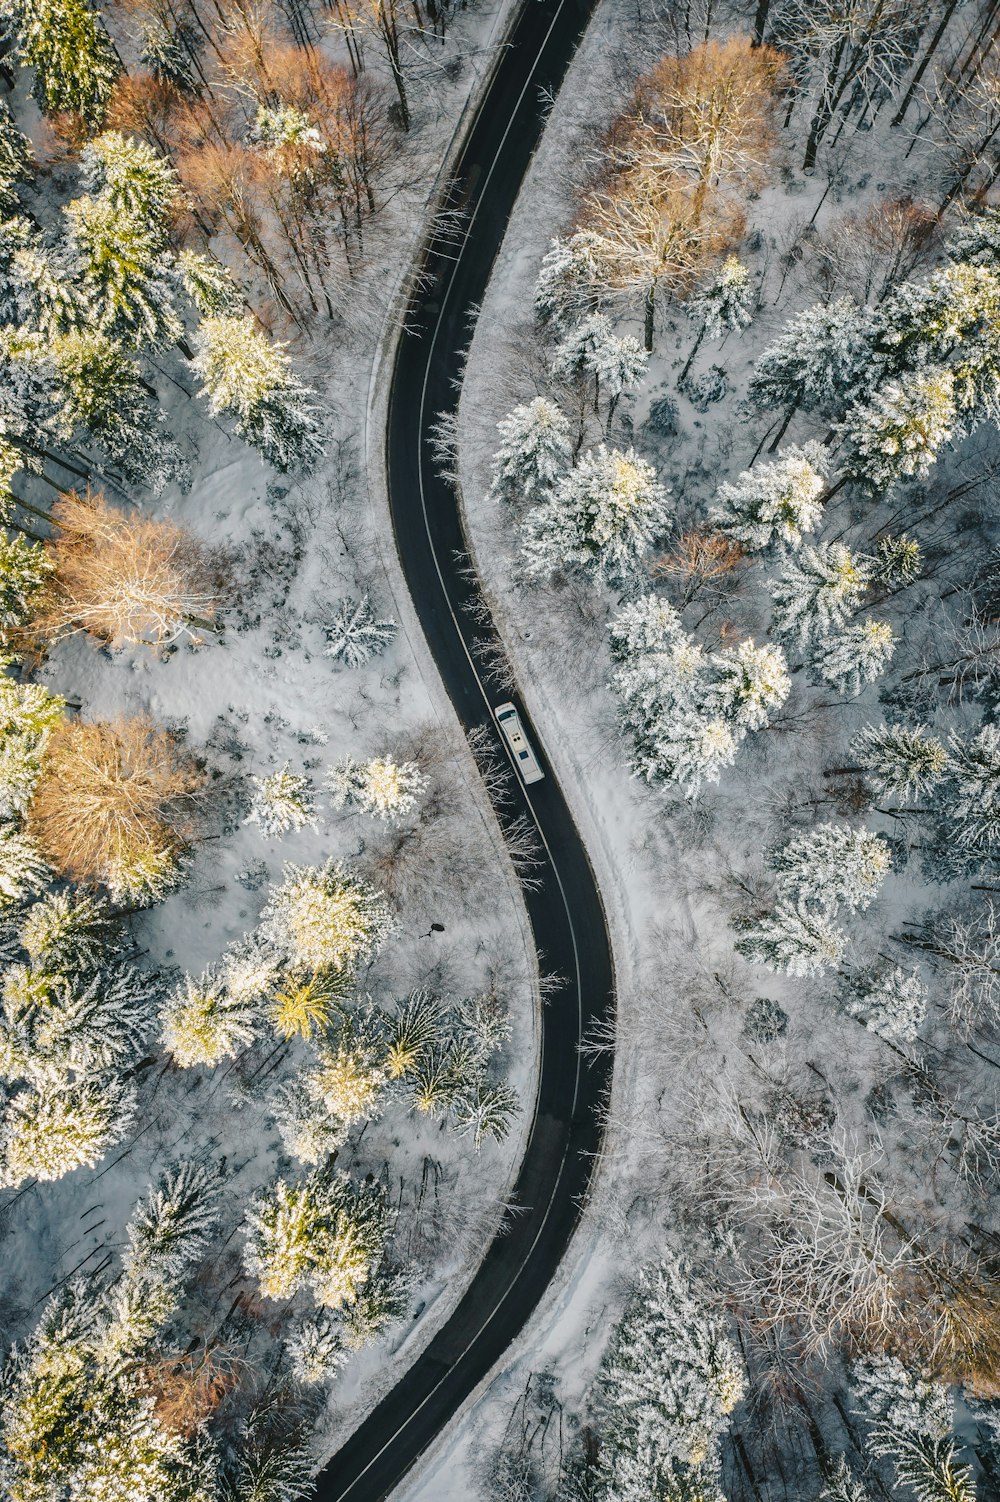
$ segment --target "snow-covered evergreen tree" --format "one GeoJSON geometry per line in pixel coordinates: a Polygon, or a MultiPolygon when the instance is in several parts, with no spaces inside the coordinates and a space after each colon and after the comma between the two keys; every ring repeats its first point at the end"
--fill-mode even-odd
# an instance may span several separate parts
{"type": "Polygon", "coordinates": [[[867,314],[848,297],[811,307],[791,319],[784,332],[758,359],[749,387],[749,397],[760,407],[793,406],[839,416],[858,394],[869,392],[875,377],[867,314]]]}
{"type": "Polygon", "coordinates": [[[328,771],[326,785],[331,794],[331,805],[335,810],[350,805],[388,821],[397,819],[412,811],[428,786],[428,779],[413,761],[398,763],[387,757],[377,757],[366,763],[347,758],[328,771]]]}
{"type": "Polygon", "coordinates": [[[340,1172],[318,1171],[292,1185],[280,1179],[252,1203],[245,1220],[246,1242],[244,1258],[248,1272],[258,1278],[263,1296],[280,1300],[308,1287],[318,1305],[335,1310],[354,1302],[381,1260],[392,1217],[383,1188],[375,1182],[355,1182],[340,1172]]]}
{"type": "Polygon", "coordinates": [[[143,140],[114,131],[105,131],[88,142],[81,155],[80,166],[85,190],[91,194],[98,194],[121,214],[151,221],[155,228],[164,233],[171,214],[180,204],[181,195],[177,175],[170,163],[143,140]]]}
{"type": "Polygon", "coordinates": [[[347,1140],[348,1129],[342,1119],[331,1112],[314,1095],[307,1082],[298,1079],[287,1082],[276,1091],[270,1102],[270,1108],[286,1151],[293,1158],[310,1167],[327,1163],[347,1140]]]}
{"type": "Polygon", "coordinates": [[[884,673],[894,654],[897,642],[890,625],[886,622],[870,618],[862,622],[853,623],[836,632],[817,645],[810,659],[810,665],[817,680],[828,684],[841,694],[855,696],[884,673]]]}
{"type": "Polygon", "coordinates": [[[529,403],[517,406],[496,425],[502,442],[493,457],[493,477],[489,493],[493,499],[516,505],[523,503],[533,504],[546,496],[571,466],[570,424],[564,413],[552,402],[543,397],[536,397],[529,403]]]}
{"type": "Polygon", "coordinates": [[[609,401],[609,418],[622,395],[638,386],[643,378],[648,360],[648,354],[640,343],[631,336],[617,337],[611,319],[603,313],[593,313],[569,329],[556,348],[551,365],[552,375],[560,379],[578,379],[592,377],[594,384],[594,403],[596,408],[602,395],[609,401]]]}
{"type": "Polygon", "coordinates": [[[916,971],[908,973],[897,967],[892,969],[857,977],[843,997],[844,1010],[882,1037],[891,1041],[914,1042],[926,1015],[928,992],[916,971]]]}
{"type": "Polygon", "coordinates": [[[933,1378],[907,1369],[897,1357],[875,1357],[865,1358],[854,1366],[853,1376],[856,1395],[872,1424],[874,1452],[879,1456],[889,1457],[894,1465],[897,1484],[911,1489],[918,1502],[974,1502],[975,1492],[970,1469],[957,1461],[952,1433],[953,1402],[947,1386],[933,1378]]]}
{"type": "Polygon", "coordinates": [[[758,644],[747,638],[734,647],[727,648],[712,657],[713,682],[712,687],[712,701],[740,731],[755,731],[767,725],[772,712],[784,703],[790,691],[791,683],[784,654],[780,647],[769,644],[758,644]]]}
{"type": "Polygon", "coordinates": [[[279,837],[307,826],[317,827],[317,818],[311,782],[307,776],[292,773],[287,762],[278,771],[262,778],[250,777],[253,792],[250,811],[246,823],[257,825],[267,837],[279,837]]]}
{"type": "Polygon", "coordinates": [[[213,415],[232,415],[238,434],[258,450],[278,471],[308,471],[317,463],[325,448],[319,409],[313,399],[313,392],[296,379],[283,346],[269,341],[251,317],[212,314],[202,318],[196,334],[196,351],[192,366],[199,379],[213,415]]]}
{"type": "Polygon", "coordinates": [[[824,644],[833,635],[847,625],[850,617],[858,607],[871,579],[867,561],[838,542],[804,546],[794,555],[785,556],[779,578],[771,587],[774,610],[774,626],[778,634],[804,648],[824,644]]]}
{"type": "Polygon", "coordinates": [[[967,741],[954,731],[949,738],[947,775],[942,787],[943,800],[948,816],[948,827],[952,841],[970,852],[986,855],[1000,849],[1000,727],[988,723],[967,741]]]}
{"type": "Polygon", "coordinates": [[[668,493],[657,481],[654,469],[630,450],[626,453],[600,445],[596,452],[588,451],[576,467],[559,481],[554,490],[527,514],[521,527],[524,571],[529,578],[540,580],[574,566],[611,584],[628,584],[636,578],[645,551],[666,526],[669,516],[668,493]]]}
{"type": "Polygon", "coordinates": [[[780,898],[772,911],[743,925],[734,947],[749,961],[791,976],[804,977],[819,974],[840,962],[846,950],[846,935],[826,915],[812,907],[805,899],[780,898]]]}
{"type": "Polygon", "coordinates": [[[66,441],[88,436],[104,448],[115,467],[131,483],[147,485],[156,495],[173,479],[183,484],[189,478],[186,464],[177,445],[164,428],[163,412],[151,403],[146,386],[134,362],[123,345],[99,330],[74,330],[50,339],[49,351],[55,369],[60,408],[52,429],[66,441]]]}
{"type": "Polygon", "coordinates": [[[233,1057],[252,1043],[260,1025],[260,1008],[258,998],[232,991],[227,985],[224,977],[208,972],[197,980],[187,977],[167,997],[160,1014],[163,1045],[178,1066],[185,1068],[202,1065],[213,1069],[223,1058],[233,1057]]]}
{"type": "Polygon", "coordinates": [[[0,102],[0,213],[7,214],[18,205],[18,186],[31,176],[32,152],[30,142],[16,126],[7,103],[0,102]]]}
{"type": "Polygon", "coordinates": [[[814,531],[822,518],[823,509],[820,499],[828,466],[826,452],[821,444],[811,441],[801,446],[789,446],[773,461],[741,473],[736,481],[720,485],[710,517],[711,523],[746,551],[757,552],[778,544],[797,549],[805,533],[814,531]]]}
{"type": "Polygon", "coordinates": [[[324,653],[336,661],[341,659],[348,667],[358,668],[367,664],[373,657],[381,655],[396,636],[398,628],[394,621],[378,619],[367,594],[358,599],[346,598],[338,603],[324,623],[326,642],[324,653]]]}
{"type": "Polygon", "coordinates": [[[80,1166],[94,1166],[111,1148],[123,1140],[135,1116],[135,1089],[121,1080],[84,1078],[64,1085],[45,1084],[40,1088],[26,1087],[15,1092],[7,1101],[0,1127],[0,1187],[16,1187],[32,1177],[45,1181],[57,1180],[80,1166]]]}
{"type": "Polygon", "coordinates": [[[923,563],[922,551],[918,543],[904,534],[881,536],[876,545],[876,549],[870,560],[873,581],[890,589],[913,582],[919,575],[923,563]]]}
{"type": "Polygon", "coordinates": [[[353,972],[346,966],[341,969],[326,968],[317,970],[296,968],[276,987],[268,1006],[269,1018],[278,1036],[286,1040],[298,1037],[308,1040],[315,1034],[323,1035],[341,1013],[353,979],[353,972]]]}
{"type": "Polygon", "coordinates": [[[373,958],[395,927],[384,896],[341,863],[331,860],[321,867],[285,866],[283,885],[273,889],[262,918],[263,927],[278,951],[287,953],[293,964],[316,972],[349,970],[373,958]]]}
{"type": "Polygon", "coordinates": [[[20,942],[34,965],[50,974],[79,975],[95,971],[115,957],[118,942],[107,906],[99,899],[77,891],[49,892],[29,908],[20,925],[20,942]]]}
{"type": "Polygon", "coordinates": [[[345,1353],[339,1327],[327,1314],[321,1313],[298,1320],[285,1342],[285,1348],[293,1374],[298,1381],[307,1385],[319,1384],[329,1379],[344,1363],[345,1353]]]}
{"type": "Polygon", "coordinates": [[[687,312],[702,328],[705,338],[716,339],[731,331],[738,332],[750,324],[754,311],[754,297],[749,271],[736,256],[728,256],[712,276],[702,283],[686,304],[687,312]]]}
{"type": "Polygon", "coordinates": [[[877,895],[884,879],[891,869],[891,857],[888,845],[882,837],[866,829],[824,822],[806,833],[794,837],[771,857],[772,868],[778,873],[781,894],[795,901],[805,901],[831,917],[843,904],[852,912],[866,910],[877,895]]]}
{"type": "Polygon", "coordinates": [[[714,1485],[719,1441],[745,1388],[744,1365],[720,1318],[692,1291],[696,1281],[691,1264],[671,1254],[640,1273],[636,1294],[617,1329],[598,1376],[595,1409],[602,1442],[588,1477],[594,1502],[639,1502],[639,1498],[718,1496],[714,1485]]]}
{"type": "Polygon", "coordinates": [[[27,897],[43,890],[52,875],[32,838],[11,823],[0,823],[0,908],[22,901],[27,897]]]}
{"type": "Polygon", "coordinates": [[[865,725],[851,743],[851,751],[877,793],[905,798],[916,797],[940,781],[947,769],[948,755],[942,743],[927,731],[927,726],[883,725],[865,725]]]}
{"type": "Polygon", "coordinates": [[[43,547],[20,534],[0,533],[0,633],[23,625],[30,620],[31,614],[52,572],[52,566],[43,547]]]}
{"type": "Polygon", "coordinates": [[[752,321],[755,301],[749,273],[736,256],[729,256],[715,272],[698,287],[687,303],[687,311],[699,327],[696,339],[678,379],[678,387],[684,390],[689,371],[705,338],[712,340],[720,338],[726,333],[740,331],[752,321]]]}
{"type": "Polygon", "coordinates": [[[38,967],[11,964],[5,972],[0,1005],[0,1074],[9,1079],[27,1080],[41,1089],[46,1083],[62,1084],[73,1078],[95,1077],[109,1070],[120,1070],[138,1059],[150,1023],[150,979],[125,966],[71,976],[38,967]]]}
{"type": "Polygon", "coordinates": [[[41,107],[50,113],[76,112],[91,126],[100,122],[120,70],[119,59],[96,10],[85,0],[13,0],[10,9],[15,28],[18,61],[35,70],[34,94],[41,107]]]}
{"type": "Polygon", "coordinates": [[[0,657],[0,821],[21,818],[27,809],[40,773],[42,755],[50,732],[65,710],[65,699],[50,693],[40,684],[23,682],[3,670],[10,662],[0,657]]]}
{"type": "Polygon", "coordinates": [[[853,1477],[845,1459],[842,1455],[833,1471],[827,1477],[818,1502],[871,1502],[870,1494],[863,1484],[853,1477]]]}
{"type": "Polygon", "coordinates": [[[174,344],[184,331],[176,307],[176,288],[161,228],[143,215],[123,212],[105,195],[82,195],[64,207],[66,251],[84,302],[86,320],[92,328],[136,348],[149,344],[158,347],[174,344]]]}
{"type": "Polygon", "coordinates": [[[849,474],[866,484],[873,493],[883,493],[902,478],[925,475],[937,458],[937,451],[951,436],[956,423],[955,382],[951,371],[943,368],[916,373],[887,383],[867,401],[853,405],[840,428],[851,450],[848,462],[849,474]]]}
{"type": "Polygon", "coordinates": [[[189,1161],[167,1168],[138,1204],[128,1225],[128,1247],[122,1256],[126,1277],[161,1280],[177,1284],[207,1252],[219,1220],[217,1205],[218,1175],[205,1165],[189,1161]]]}
{"type": "Polygon", "coordinates": [[[561,332],[582,316],[597,309],[603,289],[608,285],[607,264],[601,237],[590,231],[576,231],[566,239],[554,237],[542,262],[536,286],[534,305],[539,318],[561,332]]]}
{"type": "Polygon", "coordinates": [[[178,253],[176,265],[183,289],[200,316],[234,316],[242,310],[243,299],[228,267],[211,256],[184,248],[178,253]]]}
{"type": "Polygon", "coordinates": [[[709,657],[683,628],[674,607],[655,596],[647,596],[626,605],[610,625],[611,653],[616,665],[612,683],[621,703],[621,726],[633,741],[630,763],[634,772],[649,782],[676,781],[691,795],[705,782],[717,781],[722,769],[732,763],[742,735],[766,723],[768,711],[783,702],[790,687],[782,651],[748,641],[709,657]]]}

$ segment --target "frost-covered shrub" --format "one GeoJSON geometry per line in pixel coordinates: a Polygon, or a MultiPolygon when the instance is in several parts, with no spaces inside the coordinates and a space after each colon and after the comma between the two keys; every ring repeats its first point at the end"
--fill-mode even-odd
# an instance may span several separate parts
{"type": "Polygon", "coordinates": [[[744,1014],[743,1033],[752,1042],[758,1044],[770,1044],[786,1034],[788,1026],[788,1016],[776,1001],[771,998],[761,996],[754,998],[744,1014]]]}
{"type": "Polygon", "coordinates": [[[279,770],[261,778],[251,777],[252,794],[251,807],[246,822],[257,825],[266,836],[275,837],[310,826],[317,827],[317,818],[310,780],[308,776],[292,773],[287,762],[279,770]]]}
{"type": "Polygon", "coordinates": [[[346,599],[340,601],[324,624],[326,639],[325,655],[335,660],[343,660],[348,667],[357,668],[363,667],[374,657],[382,654],[395,637],[398,629],[394,621],[377,619],[368,596],[364,595],[360,600],[346,599]]]}
{"type": "Polygon", "coordinates": [[[710,406],[723,400],[729,392],[729,381],[726,371],[718,365],[711,365],[707,370],[685,386],[685,393],[696,410],[705,414],[710,406]]]}

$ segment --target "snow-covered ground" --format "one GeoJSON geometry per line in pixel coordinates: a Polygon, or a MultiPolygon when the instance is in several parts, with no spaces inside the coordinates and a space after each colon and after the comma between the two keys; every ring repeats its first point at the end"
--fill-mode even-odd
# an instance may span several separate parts
{"type": "MultiPolygon", "coordinates": [[[[194,483],[185,495],[172,488],[148,506],[230,553],[230,590],[221,637],[161,654],[143,649],[112,655],[79,638],[55,651],[40,675],[94,718],[144,712],[176,729],[207,763],[220,790],[220,827],[196,850],[185,885],[161,905],[134,918],[135,941],[151,962],[196,976],[250,928],[284,863],[313,864],[340,857],[363,866],[382,858],[393,837],[367,815],[332,811],[320,787],[327,768],[348,755],[362,760],[386,751],[429,760],[436,811],[419,850],[403,857],[398,931],[361,982],[377,999],[427,986],[449,997],[468,995],[495,981],[510,1007],[509,1077],[528,1106],[501,1147],[486,1141],[480,1155],[437,1123],[395,1106],[340,1155],[340,1166],[381,1175],[400,1210],[396,1247],[419,1268],[406,1319],[339,1373],[320,1427],[319,1452],[328,1455],[411,1361],[458,1300],[499,1220],[530,1112],[536,1054],[535,958],[515,876],[473,762],[417,634],[390,540],[378,473],[367,472],[367,452],[380,446],[368,426],[374,372],[400,317],[399,301],[387,296],[409,265],[463,112],[475,99],[511,9],[501,2],[458,15],[442,58],[416,89],[414,131],[406,144],[412,182],[389,206],[368,243],[375,248],[348,319],[296,341],[291,352],[329,411],[328,459],[305,481],[278,476],[188,395],[180,362],[160,388],[173,428],[194,462],[194,483]],[[320,826],[274,840],[246,823],[246,776],[271,773],[285,763],[311,777],[319,794],[320,826]],[[351,670],[325,657],[322,620],[339,599],[364,593],[402,628],[389,650],[364,669],[351,670]]],[[[33,1184],[3,1206],[4,1343],[24,1337],[48,1293],[73,1271],[97,1268],[119,1244],[132,1205],[160,1168],[182,1156],[223,1162],[226,1174],[224,1243],[195,1305],[207,1332],[241,1290],[239,1223],[250,1195],[289,1163],[266,1105],[272,1086],[297,1068],[295,1049],[284,1059],[260,1053],[214,1071],[176,1069],[159,1054],[142,1073],[138,1129],[108,1160],[49,1185],[33,1184]]],[[[276,1336],[289,1311],[274,1305],[257,1310],[276,1336]]]]}
{"type": "MultiPolygon", "coordinates": [[[[572,1445],[572,1427],[637,1269],[669,1239],[684,1244],[686,1218],[699,1196],[698,1134],[719,1132],[734,1099],[817,1096],[836,1101],[837,1128],[861,1141],[873,1130],[865,1102],[887,1069],[883,1042],[834,1006],[831,986],[782,978],[746,964],[733,950],[732,915],[767,886],[763,854],[795,831],[823,819],[857,820],[850,787],[823,774],[850,761],[848,744],[860,725],[883,718],[876,684],[851,702],[806,686],[801,675],[770,729],[749,737],[732,768],[696,802],[644,788],[630,778],[611,693],[606,627],[615,599],[584,581],[526,590],[515,584],[518,542],[512,514],[487,496],[497,423],[515,404],[551,390],[545,367],[553,349],[540,338],[530,313],[534,283],[551,237],[572,225],[579,187],[592,172],[602,129],[622,106],[633,79],[666,44],[626,0],[603,0],[560,94],[517,205],[471,344],[459,422],[460,471],[470,546],[510,651],[518,682],[584,834],[608,910],[620,984],[615,1090],[593,1199],[561,1272],[528,1328],[401,1492],[408,1502],[456,1502],[478,1492],[489,1456],[505,1437],[539,1434],[554,1423],[550,1399],[535,1406],[533,1379],[553,1378],[561,1443],[572,1445]],[[788,1017],[784,1036],[761,1044],[745,1029],[746,1008],[760,994],[778,1002],[788,1017]]],[[[769,185],[750,205],[742,257],[762,291],[757,316],[747,332],[702,346],[693,369],[723,366],[729,393],[701,414],[675,388],[697,330],[676,304],[669,311],[631,414],[637,451],[656,463],[680,520],[701,521],[718,483],[747,468],[770,422],[737,407],[754,361],[796,310],[820,298],[819,254],[831,225],[891,192],[920,202],[933,193],[939,165],[928,142],[904,158],[911,136],[880,127],[821,160],[815,177],[801,174],[801,112],[779,145],[769,185]],[[661,436],[645,425],[652,401],[665,394],[677,405],[677,432],[661,436]]],[[[909,968],[915,957],[891,936],[932,901],[909,850],[919,834],[872,812],[864,820],[892,838],[896,869],[870,914],[849,924],[856,962],[880,953],[909,968]]],[[[939,1227],[961,1224],[961,1191],[946,1183],[925,1191],[929,1144],[915,1148],[907,1107],[882,1128],[894,1180],[914,1216],[925,1209],[939,1227]]],[[[878,608],[902,638],[899,672],[919,664],[951,628],[942,625],[937,537],[924,534],[929,577],[878,608]]],[[[761,640],[769,617],[764,579],[756,569],[740,589],[688,609],[684,621],[709,647],[746,630],[761,640]]],[[[898,491],[883,507],[831,506],[821,535],[865,545],[880,525],[897,532],[920,520],[898,491]]],[[[995,438],[980,434],[938,461],[925,502],[981,472],[995,438]]],[[[963,1088],[988,1111],[991,1073],[965,1056],[957,1066],[963,1088]]],[[[824,436],[821,420],[798,417],[784,442],[824,436]]],[[[643,337],[639,297],[617,330],[643,337]]],[[[947,724],[976,723],[978,711],[952,704],[947,724]]],[[[969,525],[989,528],[981,489],[969,525]]],[[[803,1485],[793,1445],[782,1460],[803,1485]]],[[[933,243],[918,277],[940,257],[933,243]]],[[[834,1413],[832,1444],[845,1444],[834,1413]]]]}

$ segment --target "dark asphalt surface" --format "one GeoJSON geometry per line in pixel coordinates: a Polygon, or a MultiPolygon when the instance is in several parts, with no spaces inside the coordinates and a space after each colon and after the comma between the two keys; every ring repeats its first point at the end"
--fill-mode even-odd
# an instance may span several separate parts
{"type": "Polygon", "coordinates": [[[528,812],[547,848],[538,889],[524,893],[543,972],[564,976],[568,983],[546,1002],[543,1015],[541,1074],[534,1118],[513,1195],[518,1211],[491,1246],[455,1312],[402,1379],[321,1472],[317,1484],[318,1502],[375,1502],[389,1495],[526,1323],[556,1271],[574,1231],[601,1143],[600,1104],[610,1084],[612,1058],[582,1061],[577,1046],[596,1020],[613,1016],[613,976],[609,939],[599,894],[579,835],[544,753],[544,738],[518,699],[488,680],[481,666],[481,648],[499,640],[484,612],[477,583],[460,564],[465,545],[456,493],[435,472],[428,431],[439,413],[454,410],[474,311],[481,302],[524,174],[542,130],[547,101],[560,85],[592,9],[593,0],[526,0],[456,167],[452,202],[466,213],[461,232],[434,239],[426,252],[421,287],[411,304],[393,370],[386,440],[390,501],[397,548],[418,616],[445,687],[466,730],[485,725],[502,753],[490,707],[513,696],[547,773],[545,780],[526,791],[517,780],[506,815],[528,812]]]}

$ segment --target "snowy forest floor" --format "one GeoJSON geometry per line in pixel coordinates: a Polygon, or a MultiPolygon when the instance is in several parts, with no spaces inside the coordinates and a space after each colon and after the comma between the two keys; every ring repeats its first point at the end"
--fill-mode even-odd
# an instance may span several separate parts
{"type": "MultiPolygon", "coordinates": [[[[407,181],[368,235],[369,264],[344,295],[338,321],[319,320],[291,346],[299,370],[322,396],[331,424],[327,459],[305,482],[282,478],[208,416],[173,377],[163,385],[171,424],[194,461],[194,480],[186,495],[171,487],[150,507],[229,555],[231,587],[223,639],[159,654],[141,648],[112,655],[80,639],[57,648],[40,673],[93,718],[145,712],[176,730],[207,762],[219,791],[220,828],[195,854],[186,884],[164,903],[133,918],[135,942],[151,964],[196,975],[250,928],[284,863],[313,864],[340,857],[390,880],[398,908],[399,930],[361,982],[376,1000],[424,987],[454,999],[495,984],[510,1008],[509,1076],[526,1105],[502,1147],[488,1140],[477,1158],[471,1142],[397,1105],[350,1142],[338,1166],[383,1177],[399,1210],[394,1253],[416,1269],[407,1315],[383,1338],[351,1359],[332,1386],[317,1438],[317,1459],[330,1455],[412,1360],[455,1305],[497,1226],[530,1112],[535,1056],[535,958],[512,866],[472,761],[411,621],[381,499],[369,491],[365,449],[381,442],[367,427],[371,377],[383,339],[391,336],[385,291],[409,264],[459,119],[484,77],[510,7],[503,2],[459,14],[439,60],[429,59],[414,93],[414,124],[403,149],[407,181]],[[321,810],[320,825],[273,841],[246,824],[246,774],[265,775],[287,762],[320,784],[325,768],[349,755],[362,759],[384,753],[420,757],[431,769],[433,813],[394,856],[392,835],[363,815],[321,810]],[[363,594],[403,627],[386,655],[353,672],[324,656],[322,624],[337,600],[363,594]]],[[[32,1184],[0,1206],[4,1281],[0,1333],[5,1347],[30,1331],[47,1296],[74,1272],[98,1269],[123,1243],[123,1227],[138,1196],[162,1167],[182,1157],[224,1164],[224,1230],[195,1296],[193,1335],[204,1340],[239,1303],[257,1331],[280,1337],[289,1310],[257,1301],[241,1265],[239,1226],[251,1194],[289,1166],[266,1104],[273,1086],[296,1070],[296,1048],[254,1049],[214,1072],[178,1070],[158,1056],[142,1072],[137,1131],[108,1160],[53,1184],[32,1184]]],[[[38,116],[19,83],[14,109],[27,129],[38,116]]]]}
{"type": "MultiPolygon", "coordinates": [[[[460,472],[470,546],[511,656],[512,670],[588,844],[612,925],[619,984],[615,1088],[593,1197],[561,1274],[501,1371],[493,1376],[401,1493],[410,1502],[453,1502],[491,1494],[484,1483],[491,1454],[503,1443],[554,1453],[571,1448],[588,1389],[639,1268],[670,1241],[697,1255],[704,1245],[690,1228],[701,1171],[691,1144],[723,1134],[737,1099],[772,1114],[832,1110],[837,1131],[863,1142],[872,1124],[865,1104],[889,1073],[884,1043],[834,1006],[830,987],[766,974],[735,954],[730,919],[765,883],[764,854],[805,824],[857,814],[857,786],[833,783],[823,773],[850,760],[847,745],[862,723],[882,720],[878,683],[850,701],[798,682],[774,725],[748,740],[733,767],[695,801],[645,788],[630,777],[611,690],[606,624],[617,602],[610,592],[573,580],[532,589],[517,581],[518,541],[512,515],[487,496],[497,423],[514,405],[553,390],[545,368],[552,352],[531,316],[533,286],[552,235],[568,233],[603,130],[625,102],[636,75],[669,49],[668,32],[631,0],[603,0],[558,98],[518,204],[471,342],[458,428],[460,472]],[[784,1034],[762,1046],[744,1028],[747,1007],[764,994],[788,1016],[784,1034]]],[[[825,295],[821,267],[830,226],[889,194],[934,202],[939,166],[930,140],[884,128],[845,136],[809,176],[801,172],[804,103],[781,138],[769,186],[751,202],[741,256],[762,291],[750,329],[702,346],[692,372],[723,367],[727,394],[700,413],[677,390],[677,377],[698,332],[676,302],[662,316],[654,353],[631,412],[608,437],[654,462],[677,510],[677,532],[702,518],[718,484],[746,469],[772,420],[739,407],[754,361],[795,312],[825,295]],[[664,436],[647,425],[651,402],[665,395],[677,406],[677,432],[664,436]]],[[[968,511],[958,525],[985,550],[993,539],[988,483],[996,464],[996,433],[988,427],[940,458],[928,481],[874,509],[843,499],[828,509],[822,536],[862,545],[897,512],[895,530],[908,530],[955,489],[968,486],[968,511]]],[[[818,1487],[816,1460],[800,1421],[778,1406],[725,1450],[727,1497],[813,1497],[818,1487]]],[[[894,1183],[912,1218],[959,1225],[970,1192],[983,1226],[996,1226],[985,1192],[937,1172],[919,1107],[906,1103],[879,1126],[894,1183]]],[[[881,608],[903,640],[889,685],[927,660],[958,625],[939,614],[950,568],[961,583],[973,572],[933,523],[917,534],[930,564],[923,580],[881,608]]],[[[885,952],[905,967],[915,958],[893,935],[932,905],[957,901],[921,880],[912,832],[899,820],[880,818],[860,805],[867,822],[892,838],[896,871],[872,913],[851,923],[857,958],[885,952]]],[[[767,595],[757,569],[729,594],[694,602],[684,621],[710,647],[733,630],[763,635],[767,595]]],[[[946,1087],[989,1114],[994,1102],[994,1067],[959,1045],[946,1087]]],[[[859,1443],[848,1417],[825,1399],[823,1384],[843,1385],[843,1368],[803,1374],[832,1450],[859,1443]]],[[[942,703],[944,727],[978,723],[974,704],[942,703]]],[[[825,424],[797,417],[783,442],[822,436],[825,424]]],[[[642,338],[641,299],[616,330],[642,338]]],[[[917,279],[941,261],[938,238],[913,273],[917,279]]],[[[594,424],[588,444],[605,437],[594,424]]]]}

